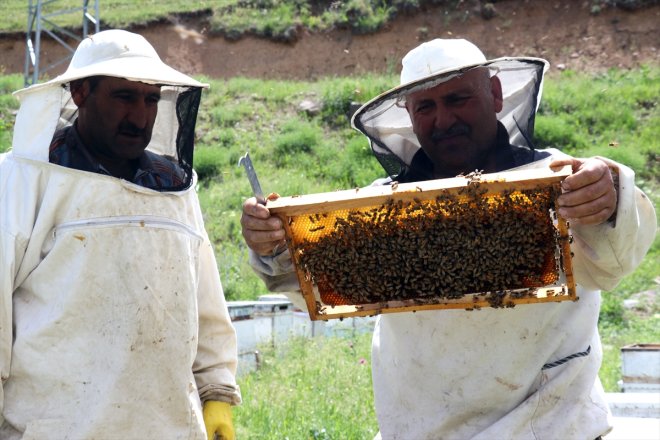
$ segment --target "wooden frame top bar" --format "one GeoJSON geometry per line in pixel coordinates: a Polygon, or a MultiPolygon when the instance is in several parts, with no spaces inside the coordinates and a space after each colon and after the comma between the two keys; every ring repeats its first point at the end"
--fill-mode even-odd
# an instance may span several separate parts
{"type": "Polygon", "coordinates": [[[273,214],[284,213],[288,216],[331,211],[339,209],[350,209],[379,204],[390,198],[407,201],[420,197],[422,192],[425,199],[430,199],[447,190],[455,191],[466,186],[472,182],[478,182],[487,185],[492,192],[499,192],[509,188],[522,189],[528,189],[560,180],[571,174],[571,166],[567,165],[556,171],[546,168],[512,171],[471,176],[470,175],[451,178],[399,184],[372,186],[347,190],[342,190],[305,195],[298,195],[283,197],[267,201],[266,206],[273,214]]]}

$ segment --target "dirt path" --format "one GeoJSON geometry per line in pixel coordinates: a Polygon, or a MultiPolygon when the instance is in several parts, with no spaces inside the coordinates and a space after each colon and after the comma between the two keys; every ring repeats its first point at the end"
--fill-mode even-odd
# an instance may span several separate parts
{"type": "MultiPolygon", "coordinates": [[[[563,68],[592,71],[613,67],[634,68],[644,64],[660,64],[660,4],[631,12],[610,7],[596,15],[589,13],[593,2],[578,0],[503,0],[495,3],[497,15],[488,21],[467,6],[462,10],[448,14],[440,8],[432,8],[413,16],[400,16],[384,30],[372,35],[353,35],[347,31],[338,30],[320,34],[301,31],[295,43],[278,43],[255,37],[245,37],[237,41],[230,41],[220,36],[211,36],[206,32],[204,16],[183,21],[156,24],[134,30],[142,34],[153,43],[166,62],[191,74],[203,74],[218,78],[241,76],[282,79],[312,79],[324,76],[339,76],[368,72],[398,72],[400,57],[421,41],[437,37],[460,37],[469,39],[482,48],[488,57],[511,56],[536,56],[548,59],[554,71],[563,68]]],[[[25,36],[19,34],[0,36],[0,73],[23,73],[25,53],[25,36]]],[[[66,50],[44,37],[42,49],[42,67],[66,56],[66,50]]],[[[50,71],[51,76],[62,72],[66,62],[50,71]]]]}

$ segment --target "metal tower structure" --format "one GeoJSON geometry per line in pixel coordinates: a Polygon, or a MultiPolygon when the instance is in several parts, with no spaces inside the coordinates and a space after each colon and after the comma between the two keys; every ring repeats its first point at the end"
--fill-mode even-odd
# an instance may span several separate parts
{"type": "Polygon", "coordinates": [[[56,0],[29,0],[24,71],[24,83],[26,87],[38,82],[40,75],[62,63],[68,61],[72,57],[75,47],[70,46],[65,39],[72,40],[79,42],[87,36],[91,28],[94,33],[100,31],[99,6],[99,0],[83,0],[80,7],[58,8],[54,3],[60,3],[56,0]],[[50,37],[69,51],[69,55],[42,68],[40,61],[40,56],[42,33],[50,37]],[[70,14],[81,14],[82,24],[82,35],[78,35],[71,31],[66,29],[55,22],[57,17],[70,14]]]}

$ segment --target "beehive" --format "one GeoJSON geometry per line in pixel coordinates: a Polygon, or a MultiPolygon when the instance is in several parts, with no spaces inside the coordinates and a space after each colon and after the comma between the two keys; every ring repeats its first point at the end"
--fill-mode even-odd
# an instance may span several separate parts
{"type": "Polygon", "coordinates": [[[287,243],[310,315],[313,320],[372,315],[382,313],[449,308],[513,307],[519,304],[576,299],[572,270],[568,228],[565,220],[556,215],[555,202],[563,178],[570,174],[570,166],[559,171],[533,170],[480,175],[476,173],[456,178],[280,198],[266,202],[270,212],[282,218],[287,234],[287,243]]]}

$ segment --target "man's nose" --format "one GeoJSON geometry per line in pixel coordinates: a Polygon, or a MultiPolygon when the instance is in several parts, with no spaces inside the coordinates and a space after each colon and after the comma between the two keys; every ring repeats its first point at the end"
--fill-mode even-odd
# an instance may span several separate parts
{"type": "Polygon", "coordinates": [[[444,132],[455,124],[457,120],[456,116],[452,110],[448,107],[442,103],[436,103],[435,112],[434,123],[434,127],[438,130],[444,132]]]}
{"type": "Polygon", "coordinates": [[[151,107],[143,100],[136,100],[132,105],[128,113],[127,118],[129,122],[139,129],[143,129],[147,127],[149,122],[152,117],[153,112],[151,107]]]}

